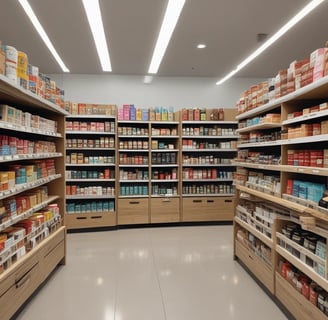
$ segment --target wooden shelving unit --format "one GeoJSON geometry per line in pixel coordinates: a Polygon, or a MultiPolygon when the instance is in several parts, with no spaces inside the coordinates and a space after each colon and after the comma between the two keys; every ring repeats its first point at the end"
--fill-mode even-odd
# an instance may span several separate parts
{"type": "MultiPolygon", "coordinates": [[[[246,182],[242,185],[237,185],[236,214],[234,221],[234,253],[236,258],[242,261],[261,283],[268,288],[297,319],[327,319],[327,316],[292,285],[292,281],[286,279],[282,276],[281,263],[289,263],[295,271],[301,274],[328,293],[327,266],[327,243],[328,221],[326,210],[319,207],[318,202],[310,197],[310,190],[307,198],[292,189],[293,193],[286,187],[296,180],[306,186],[306,181],[327,186],[327,180],[328,168],[319,166],[312,160],[311,165],[299,165],[298,159],[291,158],[294,152],[321,151],[325,148],[328,135],[324,132],[312,136],[300,137],[288,136],[289,130],[304,124],[317,124],[328,119],[328,110],[322,110],[291,118],[290,114],[301,111],[328,100],[328,76],[290,94],[261,106],[238,115],[237,119],[244,122],[256,116],[264,116],[268,113],[281,113],[281,123],[271,130],[277,130],[277,141],[254,142],[238,143],[238,156],[235,163],[240,170],[240,174],[246,174],[246,182]],[[260,261],[255,261],[253,256],[241,242],[237,234],[239,230],[247,233],[272,249],[272,268],[268,270],[267,265],[260,261]],[[324,256],[319,256],[319,252],[309,251],[302,242],[296,243],[296,238],[285,236],[283,229],[290,225],[295,225],[301,234],[320,239],[324,244],[324,256]],[[247,211],[260,203],[277,207],[276,212],[283,208],[285,216],[278,214],[270,227],[260,224],[256,215],[247,211]],[[274,191],[266,186],[254,183],[254,179],[256,175],[273,176],[279,177],[280,189],[274,191]],[[271,239],[258,230],[266,230],[273,235],[271,239]],[[267,163],[274,155],[274,159],[280,159],[278,164],[267,163]],[[310,220],[310,224],[303,222],[310,220]],[[244,214],[239,214],[239,209],[244,214]],[[260,159],[261,163],[255,163],[260,159]]],[[[237,130],[241,134],[252,134],[254,129],[258,133],[265,135],[267,128],[259,126],[252,126],[237,130]]]]}
{"type": "Polygon", "coordinates": [[[66,225],[68,229],[81,229],[116,226],[117,222],[116,211],[116,157],[116,110],[110,106],[110,110],[104,114],[72,114],[66,118],[66,195],[66,225]]]}
{"type": "Polygon", "coordinates": [[[49,143],[57,150],[53,152],[25,151],[19,154],[12,150],[10,154],[0,156],[1,171],[14,170],[13,167],[24,167],[28,165],[35,166],[39,163],[53,161],[54,167],[52,171],[40,177],[34,174],[34,178],[27,178],[26,183],[18,183],[0,192],[0,199],[5,202],[12,198],[17,202],[18,197],[25,197],[29,194],[35,193],[39,190],[47,190],[42,199],[41,198],[29,207],[21,212],[2,215],[0,225],[1,233],[18,224],[51,205],[56,206],[59,210],[51,219],[41,224],[32,232],[27,234],[18,240],[8,242],[0,253],[0,297],[0,319],[10,319],[15,313],[30,296],[47,278],[57,265],[65,264],[66,244],[66,231],[64,225],[65,199],[65,169],[64,160],[65,150],[64,146],[65,126],[64,117],[67,113],[58,106],[14,84],[4,76],[0,74],[0,103],[11,105],[22,112],[39,116],[57,123],[57,131],[32,128],[28,125],[16,124],[0,121],[0,131],[2,135],[15,139],[27,140],[31,143],[42,141],[49,143]]]}

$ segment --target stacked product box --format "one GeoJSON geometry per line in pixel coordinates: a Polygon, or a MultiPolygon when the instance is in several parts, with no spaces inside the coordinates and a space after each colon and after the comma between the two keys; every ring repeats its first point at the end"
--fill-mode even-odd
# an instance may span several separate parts
{"type": "Polygon", "coordinates": [[[69,214],[73,214],[99,212],[114,212],[114,201],[95,201],[87,202],[89,201],[85,202],[68,202],[66,205],[66,212],[69,214]]]}
{"type": "Polygon", "coordinates": [[[318,204],[323,195],[326,188],[327,187],[323,184],[306,181],[289,179],[287,180],[286,193],[287,195],[291,195],[294,197],[306,200],[310,203],[313,203],[318,204]]]}

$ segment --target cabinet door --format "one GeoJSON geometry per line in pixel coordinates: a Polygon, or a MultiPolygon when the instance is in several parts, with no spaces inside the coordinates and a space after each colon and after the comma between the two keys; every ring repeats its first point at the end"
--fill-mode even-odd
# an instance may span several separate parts
{"type": "Polygon", "coordinates": [[[151,204],[150,208],[151,212],[151,223],[172,222],[179,222],[180,220],[180,199],[178,198],[162,197],[164,198],[152,198],[151,200],[151,204]]]}
{"type": "Polygon", "coordinates": [[[183,221],[231,221],[233,217],[233,197],[192,197],[188,198],[183,198],[183,221]]]}
{"type": "Polygon", "coordinates": [[[149,223],[149,198],[131,198],[129,199],[118,199],[118,225],[137,224],[144,224],[149,223]]]}

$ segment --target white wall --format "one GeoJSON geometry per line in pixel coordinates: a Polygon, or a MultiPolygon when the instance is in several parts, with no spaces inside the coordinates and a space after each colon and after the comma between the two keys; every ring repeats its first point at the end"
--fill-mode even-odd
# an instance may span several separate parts
{"type": "Polygon", "coordinates": [[[214,85],[217,79],[212,78],[186,77],[154,77],[152,84],[144,84],[142,76],[108,75],[90,75],[64,74],[62,75],[49,75],[59,86],[65,90],[65,99],[75,102],[107,104],[116,104],[119,108],[124,104],[134,104],[138,107],[143,107],[147,108],[157,106],[167,107],[171,106],[178,110],[182,108],[203,107],[214,107],[233,108],[242,91],[263,80],[255,78],[234,78],[219,86],[214,85]]]}

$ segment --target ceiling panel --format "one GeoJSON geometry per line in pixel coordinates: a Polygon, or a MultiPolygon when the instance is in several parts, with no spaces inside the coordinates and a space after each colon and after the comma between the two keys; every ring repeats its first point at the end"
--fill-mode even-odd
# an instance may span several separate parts
{"type": "MultiPolygon", "coordinates": [[[[158,76],[195,76],[220,78],[230,71],[259,45],[256,36],[259,32],[271,35],[308,2],[307,0],[278,0],[274,1],[252,0],[186,0],[185,6],[159,70],[158,76]],[[200,41],[208,44],[206,49],[200,50],[195,47],[200,41]]],[[[167,0],[100,0],[106,36],[110,51],[113,73],[122,74],[145,75],[148,69],[153,50],[167,4],[167,0]]],[[[81,74],[85,73],[94,74],[102,73],[98,58],[81,0],[30,0],[31,5],[63,60],[72,73],[81,74]]],[[[326,16],[328,9],[328,0],[324,3],[257,59],[235,76],[248,77],[273,77],[279,69],[287,67],[292,60],[306,57],[315,49],[322,46],[328,38],[328,20],[326,16]]],[[[62,73],[60,69],[39,37],[23,11],[17,0],[2,0],[0,15],[0,39],[3,43],[12,45],[28,54],[30,63],[39,66],[42,73],[62,73]]]]}

